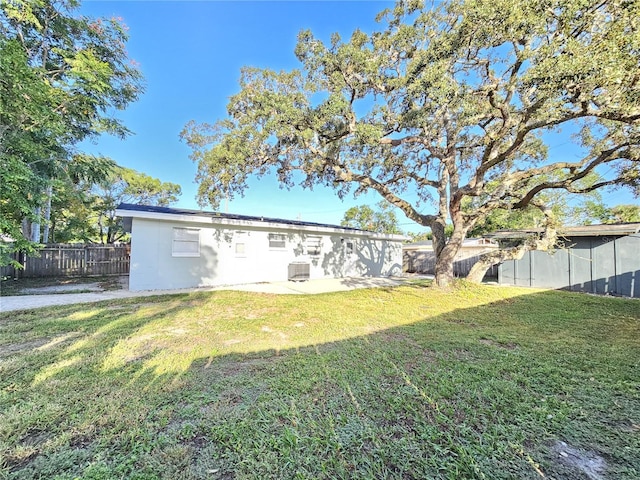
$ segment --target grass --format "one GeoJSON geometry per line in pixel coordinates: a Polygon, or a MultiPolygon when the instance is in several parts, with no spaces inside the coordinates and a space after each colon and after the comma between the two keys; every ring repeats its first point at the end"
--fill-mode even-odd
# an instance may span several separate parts
{"type": "Polygon", "coordinates": [[[0,314],[0,478],[104,479],[359,478],[599,478],[634,479],[640,477],[640,302],[551,291],[460,284],[449,292],[417,285],[312,296],[280,296],[226,291],[154,297],[0,314]],[[601,458],[605,465],[590,476],[557,451],[559,440],[589,458],[601,458]]]}

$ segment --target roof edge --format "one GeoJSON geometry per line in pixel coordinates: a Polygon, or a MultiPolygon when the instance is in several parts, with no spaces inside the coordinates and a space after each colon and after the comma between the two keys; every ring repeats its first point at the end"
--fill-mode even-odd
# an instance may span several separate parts
{"type": "Polygon", "coordinates": [[[250,226],[264,228],[272,227],[282,229],[331,232],[364,236],[383,240],[404,241],[407,237],[400,235],[384,234],[347,227],[335,225],[275,218],[242,215],[200,210],[180,209],[165,207],[121,203],[116,210],[116,215],[121,217],[153,219],[195,223],[208,223],[229,226],[250,226]]]}
{"type": "MultiPolygon", "coordinates": [[[[640,222],[626,222],[628,223],[603,224],[559,227],[557,230],[558,236],[564,237],[579,236],[625,236],[640,233],[640,222]]],[[[543,233],[544,228],[536,228],[534,229],[508,230],[501,230],[485,235],[486,238],[502,239],[517,238],[524,238],[529,236],[543,233]]]]}

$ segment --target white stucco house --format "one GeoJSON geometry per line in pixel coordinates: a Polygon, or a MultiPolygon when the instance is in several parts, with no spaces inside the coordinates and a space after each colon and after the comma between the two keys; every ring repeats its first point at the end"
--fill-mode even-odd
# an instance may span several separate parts
{"type": "Polygon", "coordinates": [[[403,236],[379,234],[345,227],[308,222],[141,205],[121,204],[116,211],[116,215],[123,218],[126,230],[131,233],[130,290],[157,290],[263,282],[328,278],[402,275],[402,246],[403,236]]]}

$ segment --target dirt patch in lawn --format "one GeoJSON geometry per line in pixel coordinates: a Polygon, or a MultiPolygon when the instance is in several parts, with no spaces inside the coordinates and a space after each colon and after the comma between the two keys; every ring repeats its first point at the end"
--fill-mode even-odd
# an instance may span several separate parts
{"type": "Polygon", "coordinates": [[[515,343],[511,342],[502,342],[496,341],[486,338],[482,338],[478,340],[480,341],[479,342],[485,345],[508,349],[509,350],[513,350],[517,348],[519,346],[515,343]]]}
{"type": "Polygon", "coordinates": [[[557,455],[557,461],[564,465],[580,471],[591,480],[599,480],[603,479],[607,469],[607,465],[605,460],[594,452],[580,449],[573,447],[562,441],[556,441],[551,447],[552,451],[557,455]]]}
{"type": "Polygon", "coordinates": [[[74,331],[56,337],[46,338],[41,338],[27,342],[12,344],[0,345],[0,358],[6,357],[30,351],[45,351],[65,344],[83,335],[83,333],[74,331]]]}
{"type": "Polygon", "coordinates": [[[44,345],[50,340],[47,339],[39,339],[33,341],[15,344],[0,345],[0,358],[11,356],[28,350],[35,350],[44,345]]]}
{"type": "Polygon", "coordinates": [[[21,278],[16,280],[12,279],[2,280],[0,291],[1,296],[34,295],[97,292],[125,289],[128,289],[128,276],[124,275],[122,276],[96,277],[49,278],[21,278]]]}
{"type": "Polygon", "coordinates": [[[20,290],[20,294],[25,295],[40,295],[49,294],[72,293],[101,292],[103,289],[99,283],[85,283],[81,284],[61,285],[54,285],[45,287],[25,288],[20,290]]]}

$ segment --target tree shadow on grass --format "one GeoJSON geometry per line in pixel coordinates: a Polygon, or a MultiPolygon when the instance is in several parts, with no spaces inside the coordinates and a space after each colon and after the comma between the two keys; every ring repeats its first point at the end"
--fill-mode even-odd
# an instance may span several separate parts
{"type": "MultiPolygon", "coordinates": [[[[52,475],[137,478],[536,478],[542,473],[555,478],[588,478],[586,473],[557,457],[557,440],[605,458],[609,477],[637,478],[640,448],[633,440],[640,413],[636,359],[640,349],[639,314],[627,300],[604,299],[597,302],[572,294],[520,290],[521,296],[507,296],[498,288],[439,293],[412,286],[289,298],[234,292],[214,292],[59,308],[47,318],[27,317],[22,334],[26,342],[46,342],[3,358],[1,447],[9,477],[23,478],[52,475]],[[592,333],[608,330],[593,343],[592,333]],[[603,316],[615,310],[616,318],[603,316]]],[[[0,322],[0,334],[9,328],[0,322]]]]}

